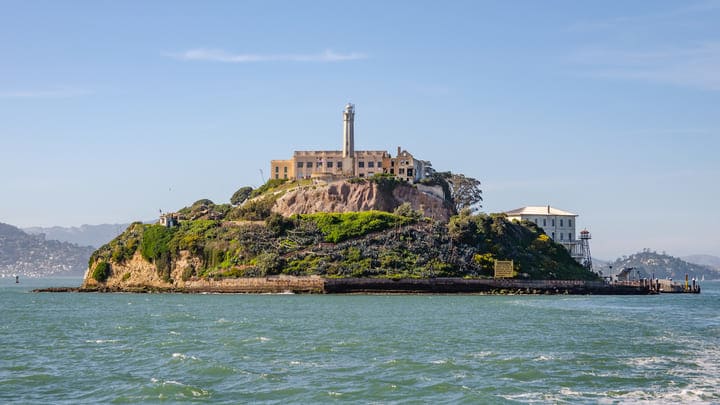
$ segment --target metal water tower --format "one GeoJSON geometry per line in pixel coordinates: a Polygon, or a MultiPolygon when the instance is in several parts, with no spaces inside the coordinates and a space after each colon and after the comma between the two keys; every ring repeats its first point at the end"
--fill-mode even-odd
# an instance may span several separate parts
{"type": "Polygon", "coordinates": [[[592,261],[589,244],[589,240],[591,239],[591,233],[586,229],[580,232],[582,262],[581,262],[584,267],[592,271],[592,261]]]}

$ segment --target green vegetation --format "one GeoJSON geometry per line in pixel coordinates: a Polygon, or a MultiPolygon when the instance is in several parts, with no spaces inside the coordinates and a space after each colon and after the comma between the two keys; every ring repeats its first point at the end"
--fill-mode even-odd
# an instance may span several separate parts
{"type": "Polygon", "coordinates": [[[244,186],[239,189],[231,196],[230,203],[236,206],[241,204],[248,199],[253,191],[252,187],[244,186]]]}
{"type": "Polygon", "coordinates": [[[105,282],[110,275],[111,271],[111,264],[105,261],[100,261],[95,267],[91,275],[93,279],[99,282],[105,282]]]}
{"type": "MultiPolygon", "coordinates": [[[[255,277],[278,274],[347,277],[425,278],[430,277],[492,277],[495,260],[514,260],[517,277],[531,279],[597,279],[596,275],[587,271],[572,259],[565,249],[551,240],[535,224],[511,222],[502,214],[473,214],[468,206],[446,223],[432,221],[406,203],[397,206],[393,213],[378,211],[303,214],[287,218],[270,211],[276,199],[290,188],[310,185],[307,181],[271,180],[251,193],[244,203],[233,207],[228,204],[216,205],[210,200],[202,199],[179,211],[181,218],[180,225],[172,228],[134,223],[125,232],[93,254],[91,264],[96,270],[99,263],[121,264],[131,258],[139,251],[143,258],[154,264],[159,276],[170,282],[173,268],[178,277],[187,282],[192,278],[255,277]]],[[[390,176],[379,175],[358,181],[377,183],[380,191],[390,193],[402,183],[390,176]]],[[[466,200],[462,205],[477,205],[480,185],[466,178],[471,189],[466,200]]],[[[449,189],[460,181],[447,174],[435,176],[433,181],[449,189]]],[[[238,203],[247,192],[246,188],[241,195],[232,199],[238,203]]]]}
{"type": "Polygon", "coordinates": [[[343,241],[353,237],[357,237],[365,235],[371,232],[381,231],[395,226],[404,225],[414,221],[413,219],[381,211],[367,211],[365,212],[329,213],[319,213],[302,215],[302,218],[311,220],[315,222],[325,237],[325,241],[335,243],[343,241]]]}
{"type": "Polygon", "coordinates": [[[252,191],[249,197],[254,198],[264,194],[279,187],[288,182],[288,180],[284,179],[270,179],[264,184],[258,188],[252,191]]]}

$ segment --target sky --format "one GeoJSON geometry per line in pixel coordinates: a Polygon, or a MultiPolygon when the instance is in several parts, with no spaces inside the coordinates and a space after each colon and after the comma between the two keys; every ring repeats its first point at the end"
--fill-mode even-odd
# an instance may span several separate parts
{"type": "Polygon", "coordinates": [[[22,227],[116,223],[157,218],[158,210],[173,211],[204,197],[224,204],[241,185],[259,186],[268,176],[270,159],[290,158],[294,150],[341,150],[343,105],[356,104],[355,148],[394,152],[400,145],[438,170],[461,173],[482,181],[484,212],[501,212],[528,205],[549,205],[578,214],[578,226],[592,231],[591,251],[596,258],[612,259],[647,248],[675,255],[720,254],[720,162],[720,1],[356,1],[68,1],[0,0],[0,221],[22,227]]]}

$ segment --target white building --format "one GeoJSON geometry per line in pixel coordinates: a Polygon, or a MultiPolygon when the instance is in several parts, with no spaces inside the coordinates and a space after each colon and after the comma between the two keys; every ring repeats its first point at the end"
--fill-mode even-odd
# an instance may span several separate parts
{"type": "Polygon", "coordinates": [[[576,219],[578,215],[573,213],[548,206],[527,206],[505,212],[509,220],[526,220],[534,223],[556,242],[562,244],[570,252],[572,257],[578,260],[583,258],[581,243],[577,238],[576,229],[576,219]]]}

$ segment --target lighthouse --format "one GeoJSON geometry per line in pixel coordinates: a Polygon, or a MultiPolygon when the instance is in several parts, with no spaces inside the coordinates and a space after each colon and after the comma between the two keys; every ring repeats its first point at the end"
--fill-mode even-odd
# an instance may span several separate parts
{"type": "Polygon", "coordinates": [[[343,146],[342,155],[344,163],[344,172],[354,176],[356,171],[355,166],[354,131],[354,117],[355,113],[353,104],[348,103],[343,110],[343,146]]]}

